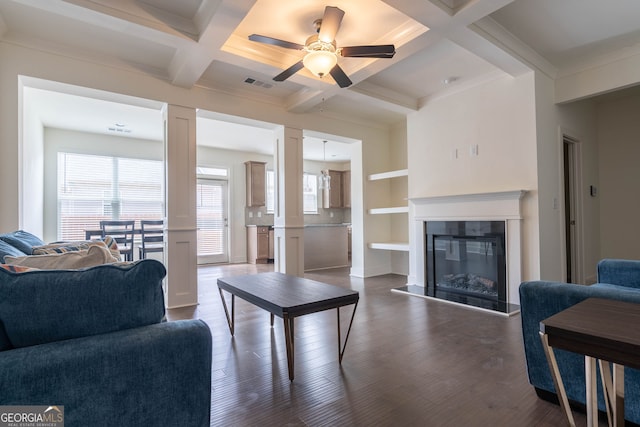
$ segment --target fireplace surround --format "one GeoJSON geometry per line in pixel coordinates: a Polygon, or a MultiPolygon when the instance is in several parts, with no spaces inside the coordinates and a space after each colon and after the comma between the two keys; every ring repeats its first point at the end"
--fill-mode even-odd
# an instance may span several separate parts
{"type": "Polygon", "coordinates": [[[522,280],[521,273],[521,201],[525,194],[525,190],[434,197],[414,198],[409,200],[410,214],[410,269],[407,286],[395,290],[423,297],[449,302],[509,315],[519,312],[518,287],[522,280]],[[457,257],[483,254],[486,248],[490,262],[504,262],[504,269],[493,277],[484,277],[484,268],[479,274],[471,272],[471,276],[462,277],[463,272],[453,271],[446,272],[451,282],[471,280],[476,284],[471,286],[480,289],[483,283],[490,289],[501,280],[503,288],[494,295],[482,290],[468,296],[458,290],[456,297],[448,298],[438,298],[435,291],[435,282],[430,287],[428,268],[430,262],[434,262],[433,253],[429,262],[428,246],[434,242],[429,242],[428,227],[430,223],[434,224],[441,223],[455,228],[455,233],[450,233],[445,227],[444,232],[434,233],[441,237],[435,241],[440,248],[437,252],[442,258],[448,256],[450,261],[457,257]],[[495,241],[495,235],[501,233],[478,231],[483,236],[466,236],[458,233],[462,224],[469,223],[469,230],[481,227],[504,227],[503,237],[495,241]],[[502,250],[503,254],[493,256],[493,252],[502,250]]]}
{"type": "Polygon", "coordinates": [[[430,296],[458,301],[473,298],[491,301],[506,301],[506,288],[505,225],[504,221],[427,221],[425,225],[426,239],[426,293],[430,296]]]}

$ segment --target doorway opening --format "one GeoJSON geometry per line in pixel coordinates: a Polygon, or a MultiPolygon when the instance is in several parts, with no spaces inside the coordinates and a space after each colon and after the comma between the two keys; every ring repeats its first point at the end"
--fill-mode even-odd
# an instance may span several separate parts
{"type": "Polygon", "coordinates": [[[581,221],[581,208],[582,204],[580,188],[581,161],[580,148],[580,144],[578,140],[564,134],[562,138],[563,160],[563,195],[564,225],[565,281],[569,283],[583,283],[581,259],[582,248],[581,221]]]}
{"type": "Polygon", "coordinates": [[[226,180],[216,179],[198,179],[196,187],[197,199],[197,264],[224,263],[229,262],[228,223],[228,184],[226,180]]]}

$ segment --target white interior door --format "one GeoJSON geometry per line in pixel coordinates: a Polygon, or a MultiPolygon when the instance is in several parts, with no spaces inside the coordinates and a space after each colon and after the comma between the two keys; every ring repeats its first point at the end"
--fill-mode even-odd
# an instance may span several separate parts
{"type": "Polygon", "coordinates": [[[229,258],[228,251],[228,186],[227,181],[223,180],[207,179],[198,179],[197,184],[197,216],[198,264],[219,263],[228,262],[229,258]]]}

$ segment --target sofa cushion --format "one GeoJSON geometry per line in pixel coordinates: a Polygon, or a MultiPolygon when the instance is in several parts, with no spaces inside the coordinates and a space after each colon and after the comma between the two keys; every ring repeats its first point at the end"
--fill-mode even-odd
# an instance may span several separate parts
{"type": "Polygon", "coordinates": [[[44,243],[40,238],[30,233],[23,230],[18,230],[13,232],[0,235],[0,240],[2,240],[18,249],[22,252],[28,255],[32,255],[32,247],[35,246],[43,245],[44,243]]]}
{"type": "Polygon", "coordinates": [[[105,246],[93,245],[86,250],[81,250],[69,252],[48,254],[44,255],[34,255],[18,257],[5,256],[5,264],[24,266],[42,269],[77,269],[90,267],[102,264],[117,262],[120,259],[115,258],[105,246]]]}
{"type": "Polygon", "coordinates": [[[5,255],[6,256],[13,256],[18,257],[28,255],[3,240],[0,240],[0,262],[4,262],[5,255]]]}
{"type": "Polygon", "coordinates": [[[10,345],[15,348],[93,335],[144,326],[161,322],[165,312],[162,284],[166,271],[162,263],[151,259],[121,265],[108,264],[80,270],[42,270],[14,273],[0,268],[0,323],[10,345]]]}

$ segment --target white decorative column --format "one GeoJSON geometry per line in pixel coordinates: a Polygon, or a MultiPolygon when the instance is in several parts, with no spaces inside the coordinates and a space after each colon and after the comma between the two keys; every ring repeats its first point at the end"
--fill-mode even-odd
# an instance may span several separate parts
{"type": "Polygon", "coordinates": [[[287,127],[283,127],[276,131],[276,139],[274,147],[274,164],[276,187],[274,209],[274,231],[275,271],[300,277],[304,276],[304,228],[302,180],[303,174],[303,139],[302,130],[287,127]]]}
{"type": "Polygon", "coordinates": [[[196,198],[196,109],[173,105],[166,105],[163,112],[165,129],[165,199],[166,207],[165,230],[165,263],[167,271],[165,299],[167,308],[174,308],[198,304],[197,279],[197,223],[196,198]]]}

